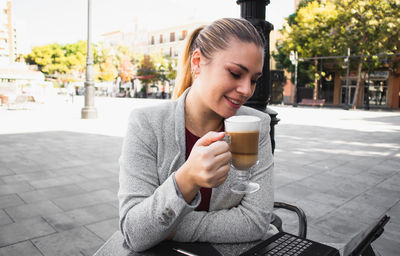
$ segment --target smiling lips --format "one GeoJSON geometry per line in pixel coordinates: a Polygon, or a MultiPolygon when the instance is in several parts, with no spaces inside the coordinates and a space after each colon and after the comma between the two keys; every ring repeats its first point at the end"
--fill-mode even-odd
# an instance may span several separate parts
{"type": "Polygon", "coordinates": [[[227,101],[231,107],[235,108],[236,109],[241,108],[239,107],[243,104],[242,103],[240,100],[236,100],[229,98],[225,96],[224,96],[227,100],[227,101]]]}

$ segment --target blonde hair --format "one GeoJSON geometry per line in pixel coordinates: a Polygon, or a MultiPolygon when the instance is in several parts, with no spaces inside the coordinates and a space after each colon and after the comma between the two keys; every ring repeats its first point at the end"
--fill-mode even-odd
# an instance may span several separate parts
{"type": "Polygon", "coordinates": [[[175,86],[173,94],[173,99],[177,99],[186,89],[192,85],[193,81],[193,77],[191,71],[191,58],[194,50],[199,49],[201,53],[205,58],[210,59],[212,55],[215,51],[227,49],[230,40],[237,39],[243,42],[252,43],[264,49],[264,39],[250,22],[244,19],[232,18],[224,18],[215,21],[211,24],[205,27],[203,26],[194,30],[187,39],[184,50],[182,54],[181,65],[181,70],[178,82],[175,86]]]}

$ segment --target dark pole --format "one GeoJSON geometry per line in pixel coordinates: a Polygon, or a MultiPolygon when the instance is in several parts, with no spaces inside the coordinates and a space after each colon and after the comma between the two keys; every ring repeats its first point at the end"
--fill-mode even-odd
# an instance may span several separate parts
{"type": "Polygon", "coordinates": [[[345,110],[349,110],[350,100],[350,93],[349,82],[349,78],[350,60],[350,48],[348,48],[348,53],[346,58],[345,59],[346,64],[347,64],[346,78],[346,82],[345,99],[345,103],[344,108],[345,110]]]}
{"type": "Polygon", "coordinates": [[[369,92],[370,78],[371,62],[371,57],[368,57],[368,66],[367,81],[366,86],[364,81],[364,83],[366,95],[365,109],[368,110],[370,109],[369,101],[369,97],[370,91],[369,92]]]}
{"type": "Polygon", "coordinates": [[[265,39],[264,58],[263,75],[257,82],[255,91],[253,95],[246,103],[246,105],[266,113],[270,115],[271,119],[271,128],[270,132],[272,148],[273,152],[275,148],[274,127],[280,120],[276,117],[278,113],[266,107],[269,102],[271,95],[271,86],[270,63],[270,33],[273,29],[273,25],[265,20],[266,8],[265,8],[270,2],[270,0],[237,0],[236,3],[240,5],[241,13],[241,17],[251,22],[265,39]]]}
{"type": "Polygon", "coordinates": [[[97,119],[97,111],[94,105],[94,93],[95,93],[93,76],[94,72],[93,65],[93,56],[91,44],[91,11],[92,13],[91,6],[91,0],[88,0],[88,28],[87,51],[86,73],[85,90],[84,96],[85,98],[85,107],[81,111],[81,119],[97,119]]]}

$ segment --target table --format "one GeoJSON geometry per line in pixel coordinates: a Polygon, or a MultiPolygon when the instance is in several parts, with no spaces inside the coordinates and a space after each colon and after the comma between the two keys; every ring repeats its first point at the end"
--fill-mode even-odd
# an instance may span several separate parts
{"type": "MultiPolygon", "coordinates": [[[[341,256],[346,256],[351,254],[356,247],[363,246],[370,246],[370,243],[383,232],[383,228],[390,218],[384,214],[384,216],[372,222],[370,226],[362,230],[357,234],[350,237],[346,243],[324,243],[339,250],[341,256]]],[[[153,256],[160,255],[150,251],[138,253],[123,247],[124,239],[120,231],[116,231],[108,241],[96,252],[94,256],[153,256]]],[[[238,255],[255,246],[259,241],[249,243],[227,244],[211,244],[221,255],[226,256],[238,255]]]]}
{"type": "MultiPolygon", "coordinates": [[[[132,251],[128,249],[123,246],[124,239],[120,231],[116,231],[112,236],[93,256],[152,256],[156,256],[154,252],[142,252],[140,253],[132,251]]],[[[237,255],[244,252],[253,247],[261,241],[257,241],[249,243],[229,244],[212,244],[213,247],[224,256],[228,256],[237,255]]],[[[343,248],[345,244],[332,244],[330,245],[338,249],[339,247],[343,248]]],[[[342,254],[342,249],[341,254],[342,254]]]]}
{"type": "MultiPolygon", "coordinates": [[[[117,256],[152,256],[155,254],[151,252],[142,252],[140,253],[132,251],[128,249],[123,246],[124,239],[120,231],[116,231],[112,236],[93,256],[112,256],[110,255],[117,256]]],[[[244,252],[252,247],[258,243],[254,242],[252,243],[228,244],[212,244],[222,255],[235,255],[244,252]]]]}

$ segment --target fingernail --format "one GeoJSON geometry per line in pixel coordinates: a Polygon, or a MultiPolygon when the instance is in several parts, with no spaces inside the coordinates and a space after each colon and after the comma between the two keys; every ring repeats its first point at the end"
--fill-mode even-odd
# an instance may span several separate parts
{"type": "Polygon", "coordinates": [[[219,140],[227,142],[229,145],[231,143],[231,139],[229,135],[230,134],[225,133],[225,136],[219,140]]]}

